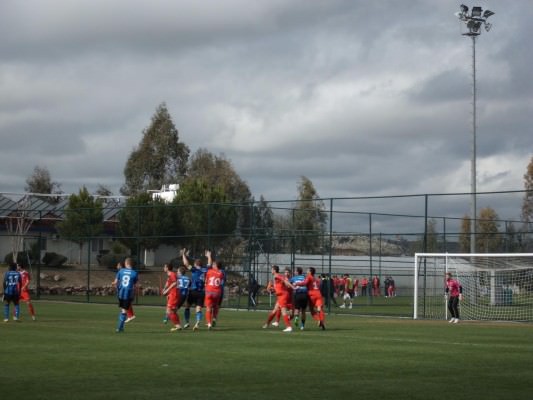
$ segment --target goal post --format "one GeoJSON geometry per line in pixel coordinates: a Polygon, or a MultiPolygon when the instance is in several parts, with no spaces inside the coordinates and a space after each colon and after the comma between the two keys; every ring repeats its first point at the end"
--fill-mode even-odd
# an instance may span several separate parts
{"type": "Polygon", "coordinates": [[[448,319],[448,313],[447,304],[445,296],[445,274],[450,271],[460,283],[463,289],[463,299],[460,304],[461,320],[480,320],[533,322],[533,253],[416,253],[414,260],[414,280],[413,319],[448,319]]]}

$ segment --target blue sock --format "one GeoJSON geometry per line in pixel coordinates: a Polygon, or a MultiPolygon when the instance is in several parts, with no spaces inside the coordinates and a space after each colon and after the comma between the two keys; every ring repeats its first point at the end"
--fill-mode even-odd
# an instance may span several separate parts
{"type": "Polygon", "coordinates": [[[199,323],[201,321],[202,317],[202,311],[198,311],[196,314],[196,322],[199,323]]]}
{"type": "Polygon", "coordinates": [[[117,327],[118,332],[119,331],[123,331],[124,329],[125,320],[127,319],[127,314],[125,313],[120,312],[119,315],[117,327]]]}
{"type": "Polygon", "coordinates": [[[9,303],[4,303],[4,319],[9,319],[9,303]]]}
{"type": "Polygon", "coordinates": [[[186,308],[184,311],[184,316],[186,324],[187,323],[189,323],[190,319],[190,308],[186,308]]]}
{"type": "Polygon", "coordinates": [[[20,315],[20,306],[21,305],[17,304],[15,306],[15,317],[18,319],[20,315]]]}

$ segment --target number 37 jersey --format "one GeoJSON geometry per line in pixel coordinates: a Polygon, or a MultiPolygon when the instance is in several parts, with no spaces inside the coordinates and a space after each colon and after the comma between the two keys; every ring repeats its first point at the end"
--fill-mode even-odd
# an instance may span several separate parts
{"type": "Polygon", "coordinates": [[[119,299],[133,299],[135,292],[134,294],[135,285],[138,279],[138,275],[137,271],[127,268],[121,268],[117,273],[116,277],[118,284],[117,292],[119,299]]]}

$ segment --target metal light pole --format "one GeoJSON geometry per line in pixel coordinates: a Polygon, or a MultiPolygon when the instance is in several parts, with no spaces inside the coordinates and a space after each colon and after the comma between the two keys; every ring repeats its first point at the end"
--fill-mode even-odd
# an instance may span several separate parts
{"type": "Polygon", "coordinates": [[[477,216],[476,195],[477,191],[476,184],[477,179],[476,162],[476,158],[477,148],[476,150],[477,112],[476,105],[477,101],[476,80],[476,39],[481,33],[481,25],[483,25],[488,33],[492,25],[486,19],[495,13],[487,9],[483,12],[482,7],[472,7],[470,14],[468,7],[463,4],[460,7],[460,11],[455,14],[461,21],[465,22],[468,31],[462,35],[472,37],[472,76],[473,80],[472,91],[472,145],[471,168],[471,199],[470,252],[475,254],[476,248],[476,222],[477,216]]]}

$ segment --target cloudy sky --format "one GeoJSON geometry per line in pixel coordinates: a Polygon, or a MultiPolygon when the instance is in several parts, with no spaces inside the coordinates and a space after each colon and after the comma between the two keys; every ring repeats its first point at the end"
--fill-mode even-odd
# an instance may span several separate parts
{"type": "MultiPolygon", "coordinates": [[[[250,187],[254,196],[274,200],[295,198],[297,184],[302,174],[311,180],[322,197],[470,192],[472,45],[455,13],[461,3],[457,0],[232,0],[214,1],[182,0],[1,0],[0,5],[0,192],[21,192],[35,165],[46,167],[65,192],[76,192],[83,184],[93,191],[101,183],[117,194],[124,180],[123,169],[129,153],[139,142],[157,106],[165,101],[181,138],[193,152],[202,146],[215,154],[224,153],[250,187]]],[[[483,33],[477,41],[478,119],[478,191],[523,190],[523,176],[533,153],[533,135],[530,128],[533,111],[532,57],[533,3],[529,0],[506,2],[480,0],[467,6],[479,5],[494,11],[492,31],[483,33]]]]}

